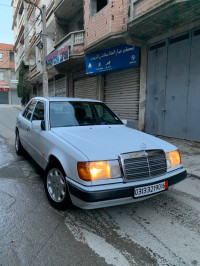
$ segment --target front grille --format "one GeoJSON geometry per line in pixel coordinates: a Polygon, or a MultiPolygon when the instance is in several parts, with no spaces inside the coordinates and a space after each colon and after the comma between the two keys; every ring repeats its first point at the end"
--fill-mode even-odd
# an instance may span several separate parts
{"type": "Polygon", "coordinates": [[[167,169],[166,160],[165,154],[163,150],[150,150],[148,151],[141,151],[132,153],[124,154],[121,155],[122,166],[124,171],[125,181],[129,181],[136,180],[146,179],[161,175],[166,173],[167,169]]]}

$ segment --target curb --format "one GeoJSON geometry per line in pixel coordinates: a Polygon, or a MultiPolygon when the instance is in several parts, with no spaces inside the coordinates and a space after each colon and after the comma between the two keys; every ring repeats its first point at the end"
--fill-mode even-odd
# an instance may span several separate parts
{"type": "Polygon", "coordinates": [[[194,174],[188,173],[190,175],[190,179],[192,177],[199,179],[200,179],[200,176],[194,174]]]}

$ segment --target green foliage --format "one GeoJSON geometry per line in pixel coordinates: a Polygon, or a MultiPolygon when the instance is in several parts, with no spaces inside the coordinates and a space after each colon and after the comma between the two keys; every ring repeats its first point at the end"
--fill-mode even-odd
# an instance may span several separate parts
{"type": "Polygon", "coordinates": [[[18,97],[22,97],[21,102],[23,105],[27,103],[29,101],[30,93],[30,85],[28,81],[28,69],[25,65],[23,61],[22,61],[19,68],[19,76],[17,88],[18,97]]]}

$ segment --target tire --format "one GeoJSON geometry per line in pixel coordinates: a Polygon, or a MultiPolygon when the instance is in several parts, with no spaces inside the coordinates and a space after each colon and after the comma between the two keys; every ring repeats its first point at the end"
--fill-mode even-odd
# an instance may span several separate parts
{"type": "Polygon", "coordinates": [[[15,144],[15,150],[17,155],[23,155],[24,153],[24,149],[21,143],[19,135],[19,131],[17,130],[16,129],[15,144]]]}
{"type": "Polygon", "coordinates": [[[44,185],[46,194],[49,201],[52,206],[59,210],[64,210],[72,206],[72,204],[68,190],[67,183],[65,177],[66,175],[60,163],[53,161],[54,162],[50,162],[46,169],[45,174],[44,185]]]}

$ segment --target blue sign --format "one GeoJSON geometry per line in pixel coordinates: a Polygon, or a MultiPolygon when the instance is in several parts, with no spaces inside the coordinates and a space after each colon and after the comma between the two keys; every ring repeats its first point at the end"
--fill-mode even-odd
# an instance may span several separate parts
{"type": "Polygon", "coordinates": [[[46,61],[46,64],[47,68],[50,68],[69,59],[69,48],[66,44],[66,46],[51,53],[45,57],[46,61]]]}
{"type": "Polygon", "coordinates": [[[121,45],[123,46],[114,47],[114,48],[87,55],[86,56],[86,74],[99,74],[97,73],[112,71],[140,65],[139,64],[139,47],[128,45],[121,45]]]}

